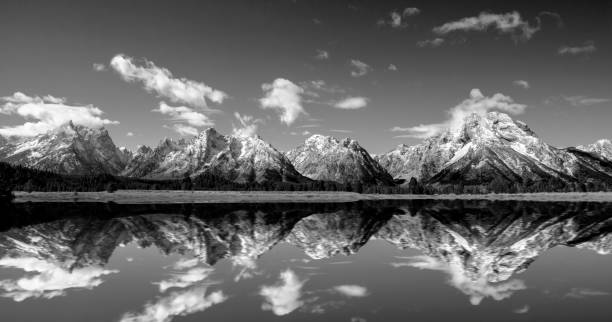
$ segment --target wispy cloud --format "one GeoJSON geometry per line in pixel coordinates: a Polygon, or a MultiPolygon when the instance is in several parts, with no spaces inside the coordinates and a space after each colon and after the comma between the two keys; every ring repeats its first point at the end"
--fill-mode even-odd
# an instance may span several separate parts
{"type": "Polygon", "coordinates": [[[171,121],[176,122],[170,128],[182,135],[197,135],[198,131],[198,127],[208,126],[209,127],[214,125],[214,123],[208,116],[189,107],[183,106],[171,106],[161,101],[157,109],[151,110],[154,112],[169,116],[171,121]]]}
{"type": "MultiPolygon", "coordinates": [[[[338,133],[353,133],[353,131],[349,130],[335,129],[331,129],[328,131],[338,133]]],[[[330,263],[333,264],[338,264],[336,263],[330,263]]]]}
{"type": "Polygon", "coordinates": [[[607,103],[611,101],[611,99],[607,98],[588,97],[586,96],[580,95],[576,95],[574,96],[561,96],[561,99],[573,106],[576,107],[584,107],[601,104],[603,103],[607,103]]]}
{"type": "Polygon", "coordinates": [[[465,117],[473,113],[483,115],[491,110],[497,110],[513,114],[522,114],[527,105],[515,103],[511,97],[498,93],[490,97],[486,97],[479,89],[472,89],[470,93],[470,97],[448,111],[450,117],[445,122],[430,124],[423,124],[411,127],[394,127],[389,130],[393,132],[407,132],[407,134],[395,136],[398,138],[410,137],[411,138],[427,138],[438,134],[447,129],[453,129],[461,126],[465,117]]]}
{"type": "Polygon", "coordinates": [[[407,25],[405,18],[412,16],[418,15],[421,11],[420,9],[413,7],[409,7],[402,10],[404,11],[394,10],[390,12],[387,18],[382,18],[378,20],[377,25],[388,25],[394,28],[405,28],[407,25]]]}
{"type": "Polygon", "coordinates": [[[421,48],[427,47],[431,47],[433,48],[441,46],[445,41],[444,39],[440,38],[433,38],[435,39],[430,39],[426,40],[418,41],[416,45],[421,48]]]}
{"type": "Polygon", "coordinates": [[[348,297],[364,297],[368,295],[367,287],[366,289],[365,287],[358,285],[340,285],[334,287],[333,290],[348,297]]]}
{"type": "Polygon", "coordinates": [[[104,112],[100,109],[91,105],[68,105],[65,98],[60,98],[48,95],[43,97],[33,96],[32,97],[20,92],[16,92],[11,96],[1,97],[0,114],[20,116],[27,120],[33,120],[17,126],[7,126],[0,128],[0,135],[5,136],[32,137],[59,128],[71,122],[76,125],[80,125],[97,128],[110,124],[117,124],[120,122],[102,118],[104,112]]]}
{"type": "Polygon", "coordinates": [[[259,124],[264,122],[262,119],[257,119],[252,116],[248,115],[243,115],[238,112],[234,112],[234,116],[239,123],[238,127],[232,124],[233,128],[232,133],[233,136],[244,137],[255,137],[257,134],[259,128],[259,124]]]}
{"type": "Polygon", "coordinates": [[[302,106],[302,100],[301,96],[304,92],[303,88],[284,78],[277,78],[271,83],[266,83],[262,84],[262,89],[264,92],[264,97],[259,100],[261,109],[272,109],[279,113],[281,122],[290,125],[298,118],[300,114],[306,114],[306,113],[302,106]]]}
{"type": "Polygon", "coordinates": [[[587,41],[581,46],[564,46],[559,48],[557,52],[560,55],[578,55],[589,54],[595,52],[597,49],[593,41],[587,41]]]}
{"type": "Polygon", "coordinates": [[[199,267],[195,267],[190,269],[185,272],[176,273],[172,274],[170,278],[156,283],[159,287],[159,292],[164,292],[171,288],[184,288],[189,287],[199,282],[204,281],[214,270],[211,268],[199,267]]]}
{"type": "Polygon", "coordinates": [[[565,296],[567,297],[580,299],[588,297],[599,296],[608,296],[612,294],[609,292],[592,289],[586,288],[572,288],[565,296]]]}
{"type": "Polygon", "coordinates": [[[353,59],[349,61],[350,65],[353,69],[351,72],[351,76],[356,77],[360,77],[365,75],[369,72],[370,72],[372,68],[366,63],[362,61],[355,59],[353,59]]]}
{"type": "Polygon", "coordinates": [[[330,58],[330,55],[328,51],[320,49],[317,49],[316,52],[315,58],[321,60],[326,60],[330,58]]]}
{"type": "Polygon", "coordinates": [[[110,65],[125,81],[132,82],[141,82],[146,90],[150,92],[154,92],[160,96],[164,97],[175,103],[183,103],[191,106],[203,108],[207,108],[207,100],[216,103],[222,103],[228,96],[225,92],[215,89],[203,83],[183,78],[175,78],[168,69],[156,66],[153,62],[144,60],[144,65],[140,66],[135,63],[133,58],[122,54],[118,54],[112,58],[110,65]]]}
{"type": "Polygon", "coordinates": [[[530,85],[528,81],[524,80],[516,80],[512,82],[515,86],[522,87],[524,89],[529,89],[530,87],[530,85]]]}
{"type": "Polygon", "coordinates": [[[346,98],[341,100],[334,104],[334,107],[341,109],[358,109],[366,107],[368,103],[369,99],[365,97],[348,97],[346,98]]]}
{"type": "Polygon", "coordinates": [[[93,63],[92,66],[93,70],[98,72],[105,71],[107,70],[106,65],[101,63],[93,63]]]}
{"type": "Polygon", "coordinates": [[[540,28],[539,26],[532,26],[526,21],[522,19],[521,15],[516,11],[502,14],[497,14],[485,12],[481,12],[478,16],[467,17],[454,21],[448,22],[433,29],[435,33],[442,35],[457,31],[485,31],[492,28],[501,33],[513,35],[521,39],[526,40],[530,39],[540,28]]]}
{"type": "Polygon", "coordinates": [[[394,64],[389,64],[389,65],[387,69],[391,71],[398,71],[398,69],[396,65],[394,64]]]}

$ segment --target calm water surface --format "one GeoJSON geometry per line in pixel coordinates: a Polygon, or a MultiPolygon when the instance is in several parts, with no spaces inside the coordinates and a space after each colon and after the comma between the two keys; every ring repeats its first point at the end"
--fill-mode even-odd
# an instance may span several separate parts
{"type": "Polygon", "coordinates": [[[22,204],[3,207],[0,229],[0,321],[412,321],[609,321],[612,309],[612,204],[587,203],[490,202],[474,201],[412,201],[332,204],[140,205],[91,204],[22,204]]]}

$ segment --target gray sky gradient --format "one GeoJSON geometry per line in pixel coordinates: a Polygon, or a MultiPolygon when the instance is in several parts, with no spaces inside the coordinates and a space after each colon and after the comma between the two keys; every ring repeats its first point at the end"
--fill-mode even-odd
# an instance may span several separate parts
{"type": "MultiPolygon", "coordinates": [[[[163,137],[179,137],[174,127],[179,121],[178,110],[161,110],[160,101],[172,107],[183,106],[202,114],[222,133],[231,134],[233,128],[255,123],[261,136],[283,151],[304,142],[304,132],[356,137],[371,153],[383,153],[401,143],[416,144],[420,138],[395,138],[403,133],[389,131],[394,127],[408,127],[442,122],[448,118],[448,110],[469,97],[471,89],[478,88],[486,97],[501,93],[526,106],[524,113],[515,117],[524,121],[550,144],[568,146],[590,143],[600,138],[612,138],[612,3],[603,1],[515,1],[511,2],[471,1],[467,4],[456,1],[288,1],[41,1],[7,0],[0,3],[0,96],[7,97],[18,91],[32,97],[49,95],[66,98],[66,104],[82,106],[90,104],[104,111],[103,118],[121,123],[106,125],[117,145],[134,148],[139,144],[155,145],[163,137]],[[167,69],[174,78],[192,80],[228,95],[216,102],[207,97],[205,104],[181,100],[161,90],[147,89],[142,81],[126,81],[109,65],[112,58],[123,53],[142,67],[148,61],[167,69]],[[276,79],[286,79],[301,89],[301,110],[292,122],[281,122],[277,107],[261,108],[265,84],[274,85],[276,79]],[[518,12],[524,24],[510,30],[496,23],[466,27],[466,17],[482,17],[481,13],[503,15],[518,12]],[[436,28],[452,22],[464,30],[436,28]],[[407,13],[404,8],[419,8],[419,13],[407,13]],[[391,12],[399,12],[401,20],[393,19],[391,12]],[[527,36],[525,27],[538,29],[527,36]]],[[[15,114],[0,114],[0,127],[24,124],[24,118],[15,114]]],[[[208,123],[201,119],[194,127],[208,123]]]]}

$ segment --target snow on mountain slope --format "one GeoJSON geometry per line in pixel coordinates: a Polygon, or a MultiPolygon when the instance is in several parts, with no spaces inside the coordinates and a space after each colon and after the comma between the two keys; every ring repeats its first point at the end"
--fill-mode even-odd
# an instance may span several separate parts
{"type": "Polygon", "coordinates": [[[67,125],[50,132],[30,138],[21,138],[9,140],[5,139],[0,144],[0,161],[18,165],[66,174],[95,174],[102,173],[117,174],[124,168],[130,156],[128,152],[117,148],[105,128],[95,129],[68,123],[67,125]]]}
{"type": "Polygon", "coordinates": [[[335,181],[341,183],[349,183],[360,182],[366,184],[381,184],[390,185],[393,181],[392,177],[375,161],[365,149],[361,147],[357,141],[349,138],[340,141],[333,137],[320,135],[317,134],[310,137],[301,145],[285,153],[288,158],[302,175],[315,180],[335,181]]]}
{"type": "Polygon", "coordinates": [[[601,139],[592,144],[579,146],[576,149],[597,154],[600,157],[609,161],[612,161],[612,142],[607,139],[601,139]]]}
{"type": "Polygon", "coordinates": [[[276,181],[299,182],[307,180],[297,172],[285,156],[268,143],[257,137],[248,137],[226,136],[219,133],[215,129],[209,128],[190,140],[180,139],[181,140],[163,139],[156,148],[140,147],[122,174],[126,176],[153,179],[175,179],[190,175],[208,174],[222,177],[227,180],[241,183],[252,182],[276,181]]]}
{"type": "Polygon", "coordinates": [[[612,182],[612,164],[604,163],[570,149],[559,149],[546,144],[523,122],[512,120],[507,114],[496,112],[489,112],[484,114],[474,113],[466,116],[460,126],[429,138],[419,145],[408,147],[404,145],[378,157],[379,162],[394,178],[407,180],[414,177],[425,182],[445,184],[485,184],[498,177],[508,182],[518,182],[559,180],[565,182],[585,182],[590,180],[612,182]]]}

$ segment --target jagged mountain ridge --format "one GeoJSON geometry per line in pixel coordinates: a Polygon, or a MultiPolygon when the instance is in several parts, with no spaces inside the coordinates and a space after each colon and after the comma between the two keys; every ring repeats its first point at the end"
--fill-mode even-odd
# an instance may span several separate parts
{"type": "Polygon", "coordinates": [[[392,177],[375,161],[365,149],[361,147],[357,141],[349,138],[340,141],[333,137],[316,134],[310,137],[301,145],[285,153],[287,157],[301,174],[313,180],[333,181],[341,183],[355,183],[392,185],[393,181],[392,177]]]}
{"type": "Polygon", "coordinates": [[[204,174],[219,176],[227,180],[242,183],[271,181],[294,182],[303,182],[307,180],[297,172],[289,160],[271,145],[258,137],[247,137],[225,136],[210,128],[190,140],[180,139],[181,140],[163,139],[158,146],[153,149],[148,147],[140,147],[126,167],[122,172],[123,176],[153,179],[177,179],[182,178],[186,175],[194,176],[204,174]]]}
{"type": "Polygon", "coordinates": [[[608,139],[601,139],[592,144],[586,145],[577,146],[576,149],[596,154],[600,157],[609,161],[612,161],[612,142],[608,139]]]}
{"type": "Polygon", "coordinates": [[[65,174],[83,175],[103,173],[114,174],[120,173],[131,158],[131,152],[116,147],[105,128],[95,129],[73,124],[72,122],[53,131],[30,138],[24,138],[12,140],[3,138],[0,142],[0,160],[11,164],[18,165],[65,174]]]}
{"type": "Polygon", "coordinates": [[[612,163],[572,149],[559,149],[546,144],[524,122],[512,120],[506,113],[490,112],[483,115],[474,113],[466,116],[460,126],[445,131],[427,139],[421,144],[410,147],[403,145],[385,154],[377,156],[377,160],[396,179],[408,180],[412,177],[427,183],[437,185],[455,184],[476,185],[486,184],[497,178],[509,183],[542,182],[558,181],[563,182],[612,182],[612,163]]]}

